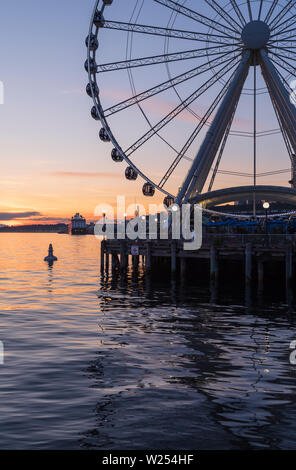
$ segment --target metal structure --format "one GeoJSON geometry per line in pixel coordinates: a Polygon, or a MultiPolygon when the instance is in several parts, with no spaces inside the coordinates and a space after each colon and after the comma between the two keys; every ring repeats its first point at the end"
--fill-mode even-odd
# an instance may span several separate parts
{"type": "MultiPolygon", "coordinates": [[[[91,111],[93,119],[101,121],[100,140],[113,143],[112,158],[115,162],[127,162],[125,173],[127,179],[136,180],[138,176],[144,178],[143,195],[152,197],[157,189],[165,194],[165,201],[174,201],[179,204],[200,199],[208,179],[213,171],[206,199],[211,199],[211,192],[229,135],[253,138],[253,185],[248,187],[255,200],[257,183],[257,144],[258,138],[278,133],[282,135],[295,175],[296,135],[296,107],[290,98],[291,92],[289,82],[296,73],[296,4],[295,0],[218,1],[212,0],[130,0],[129,8],[133,7],[132,15],[127,22],[113,20],[108,17],[123,6],[118,0],[96,0],[88,37],[86,41],[88,52],[85,68],[90,76],[86,91],[95,103],[91,111]],[[137,162],[137,153],[150,143],[153,138],[166,145],[173,155],[172,160],[161,178],[157,181],[143,170],[137,162]],[[148,127],[147,131],[124,148],[118,141],[113,128],[112,119],[136,108],[148,127]],[[127,72],[132,92],[131,96],[109,106],[103,106],[101,99],[100,77],[110,74],[118,76],[122,72],[127,72]],[[106,36],[104,30],[127,32],[126,58],[102,64],[97,60],[106,36]],[[257,128],[257,118],[258,96],[268,92],[280,128],[259,132],[257,128]],[[247,94],[252,102],[253,116],[253,133],[232,130],[232,124],[242,94],[247,94]],[[155,123],[147,113],[147,103],[167,92],[174,92],[180,102],[155,123]],[[164,134],[164,130],[177,121],[184,112],[188,113],[195,122],[194,129],[184,143],[183,130],[178,133],[180,144],[178,149],[164,134]],[[160,64],[166,69],[168,77],[140,92],[136,89],[134,75],[139,69],[147,78],[160,64]],[[132,58],[134,37],[141,38],[143,49],[145,45],[164,44],[163,53],[132,58]],[[172,191],[167,188],[181,162],[190,162],[184,182],[172,191]],[[201,115],[193,106],[209,93],[211,97],[209,108],[201,115]],[[154,18],[153,25],[137,22],[144,8],[154,18]],[[258,88],[258,72],[259,68],[267,88],[258,88]],[[198,146],[200,150],[192,156],[188,153],[198,146]],[[246,83],[252,76],[252,88],[247,88],[246,83]],[[172,74],[171,65],[176,65],[177,72],[172,74]],[[187,96],[179,90],[181,86],[185,87],[187,96]],[[176,50],[170,50],[172,40],[176,50]],[[194,46],[186,49],[186,43],[194,46]],[[168,23],[164,26],[165,17],[168,23]]],[[[107,47],[117,50],[116,40],[110,47],[110,40],[107,47]]],[[[273,194],[280,194],[281,190],[277,187],[273,194]]],[[[256,194],[269,192],[268,188],[260,191],[256,194]]],[[[290,191],[289,198],[294,197],[294,192],[290,191]]],[[[228,193],[237,193],[230,188],[228,193]]]]}
{"type": "Polygon", "coordinates": [[[228,203],[234,200],[237,201],[243,201],[247,200],[249,195],[254,191],[256,195],[256,200],[278,201],[290,205],[295,204],[296,196],[296,189],[287,187],[261,185],[257,185],[255,189],[253,186],[242,186],[229,188],[225,188],[200,194],[194,197],[194,201],[202,205],[215,205],[228,203]]]}

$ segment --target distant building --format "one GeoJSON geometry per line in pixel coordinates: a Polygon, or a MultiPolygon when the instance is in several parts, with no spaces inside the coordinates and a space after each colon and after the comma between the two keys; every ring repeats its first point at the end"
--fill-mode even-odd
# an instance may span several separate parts
{"type": "Polygon", "coordinates": [[[83,216],[78,213],[77,213],[72,217],[71,222],[71,234],[74,235],[83,235],[87,233],[87,227],[86,220],[83,216]]]}

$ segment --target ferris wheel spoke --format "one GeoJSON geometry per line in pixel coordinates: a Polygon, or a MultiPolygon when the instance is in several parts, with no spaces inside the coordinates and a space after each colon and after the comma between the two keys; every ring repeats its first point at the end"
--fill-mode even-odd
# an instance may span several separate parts
{"type": "Polygon", "coordinates": [[[239,38],[234,38],[227,35],[221,35],[209,33],[201,33],[193,31],[181,30],[169,28],[165,28],[154,26],[148,25],[127,23],[123,22],[113,21],[104,20],[104,21],[101,27],[105,29],[119,30],[143,34],[148,34],[156,36],[162,36],[170,38],[174,38],[191,40],[200,41],[204,42],[205,41],[212,43],[219,44],[226,44],[229,39],[234,40],[239,40],[239,38]]]}
{"type": "Polygon", "coordinates": [[[272,49],[277,49],[290,52],[295,54],[295,52],[296,46],[288,46],[290,47],[282,46],[272,46],[272,48],[270,48],[271,53],[274,50],[272,49]]]}
{"type": "Polygon", "coordinates": [[[276,60],[273,56],[273,58],[270,58],[270,59],[281,78],[287,89],[290,90],[290,87],[285,78],[278,68],[279,67],[280,67],[287,72],[292,75],[295,76],[296,70],[295,68],[278,56],[276,60]]]}
{"type": "Polygon", "coordinates": [[[270,41],[269,40],[268,46],[271,48],[275,47],[278,44],[285,46],[286,43],[286,45],[290,43],[291,45],[295,43],[296,41],[296,39],[292,39],[285,38],[281,39],[277,39],[270,41]]]}
{"type": "Polygon", "coordinates": [[[278,0],[274,0],[264,20],[264,22],[268,23],[278,3],[278,0]]]}
{"type": "Polygon", "coordinates": [[[247,2],[249,17],[250,21],[254,20],[253,19],[252,11],[250,3],[250,0],[247,0],[247,2]]]}
{"type": "MultiPolygon", "coordinates": [[[[288,62],[284,59],[282,54],[280,55],[274,52],[272,52],[272,55],[277,56],[275,57],[278,58],[273,60],[279,60],[280,62],[281,64],[281,62],[285,64],[285,66],[290,67],[292,69],[294,69],[294,73],[296,72],[295,68],[288,62]]],[[[286,70],[290,73],[291,73],[291,70],[286,70]]],[[[296,60],[295,58],[294,60],[296,60]]]]}
{"type": "Polygon", "coordinates": [[[271,93],[268,94],[270,94],[270,98],[272,103],[275,114],[276,115],[279,126],[285,145],[289,156],[291,160],[292,164],[294,164],[293,153],[292,147],[287,134],[282,124],[279,113],[277,109],[276,104],[273,97],[271,93]]]}
{"type": "Polygon", "coordinates": [[[221,57],[208,61],[203,64],[188,71],[166,81],[139,94],[132,97],[104,110],[105,118],[116,113],[124,110],[130,107],[167,90],[175,86],[213,69],[213,67],[218,66],[230,60],[229,58],[223,61],[222,59],[232,54],[232,52],[228,52],[221,57]]]}
{"type": "MultiPolygon", "coordinates": [[[[184,157],[186,153],[189,149],[195,140],[207,121],[211,114],[208,109],[208,112],[204,116],[195,129],[193,133],[192,133],[182,149],[173,162],[163,177],[159,184],[160,187],[164,187],[168,180],[184,157]]],[[[215,100],[214,104],[211,105],[211,113],[215,109],[219,102],[219,101],[215,100]]]]}
{"type": "Polygon", "coordinates": [[[287,58],[295,60],[293,56],[295,56],[295,53],[296,47],[291,46],[288,48],[277,46],[275,46],[270,52],[272,53],[274,49],[279,51],[281,54],[282,55],[287,57],[287,58]],[[292,58],[291,56],[292,54],[292,58]]]}
{"type": "Polygon", "coordinates": [[[269,25],[271,29],[275,28],[278,23],[284,18],[289,11],[291,6],[294,4],[295,4],[295,0],[290,0],[282,10],[280,13],[278,13],[270,23],[270,25],[269,25]]]}
{"type": "Polygon", "coordinates": [[[239,35],[239,31],[241,27],[234,18],[233,18],[214,0],[205,0],[206,3],[217,13],[224,19],[226,23],[228,23],[239,35]]]}
{"type": "Polygon", "coordinates": [[[231,46],[225,45],[218,47],[212,47],[189,50],[186,51],[147,57],[143,57],[135,59],[97,65],[97,72],[99,73],[103,72],[114,71],[139,67],[144,66],[155,65],[159,64],[191,59],[222,55],[226,52],[233,52],[239,49],[231,49],[231,46]]]}
{"type": "Polygon", "coordinates": [[[222,32],[228,36],[229,38],[233,38],[233,34],[238,34],[236,30],[227,26],[221,24],[195,11],[181,5],[172,0],[153,0],[162,5],[186,16],[200,23],[217,31],[222,32]]]}
{"type": "MultiPolygon", "coordinates": [[[[289,35],[289,34],[293,33],[293,36],[291,36],[292,37],[295,36],[296,32],[296,28],[291,28],[293,29],[283,30],[279,31],[281,32],[274,33],[274,34],[270,36],[271,40],[272,40],[273,37],[278,37],[284,35],[288,35],[287,37],[280,37],[280,39],[288,39],[290,37],[289,35]]],[[[295,21],[296,23],[296,20],[295,21]]]]}
{"type": "Polygon", "coordinates": [[[230,2],[238,18],[241,23],[242,26],[245,26],[246,22],[246,21],[240,9],[235,0],[230,0],[230,2]]]}
{"type": "Polygon", "coordinates": [[[221,78],[233,68],[239,61],[235,61],[237,58],[232,58],[227,61],[228,63],[222,67],[219,71],[214,74],[211,78],[188,97],[184,101],[168,114],[151,129],[139,139],[131,146],[127,149],[125,153],[128,157],[144,144],[164,127],[168,124],[190,105],[192,103],[201,96],[221,78]]]}
{"type": "Polygon", "coordinates": [[[183,147],[180,152],[176,157],[161,180],[159,184],[160,187],[164,187],[168,180],[184,157],[187,152],[196,139],[202,129],[219,104],[225,94],[230,83],[234,75],[234,72],[225,84],[225,85],[206,112],[201,120],[183,147]]]}
{"type": "Polygon", "coordinates": [[[295,54],[296,53],[289,53],[291,54],[287,53],[283,54],[282,50],[281,52],[280,50],[281,55],[281,59],[282,58],[294,61],[294,62],[296,61],[295,54]]]}
{"type": "Polygon", "coordinates": [[[259,7],[258,20],[262,19],[261,18],[262,11],[263,5],[263,0],[260,0],[260,5],[259,7]]]}
{"type": "Polygon", "coordinates": [[[295,32],[290,32],[285,36],[278,38],[271,39],[270,43],[272,47],[274,43],[280,43],[284,41],[286,42],[295,41],[296,37],[296,30],[295,28],[295,32]]]}
{"type": "Polygon", "coordinates": [[[274,27],[272,31],[273,31],[275,35],[285,31],[288,28],[292,26],[296,23],[295,15],[292,15],[291,17],[278,24],[276,27],[274,27]],[[279,30],[281,31],[277,31],[279,28],[283,28],[279,30]]]}

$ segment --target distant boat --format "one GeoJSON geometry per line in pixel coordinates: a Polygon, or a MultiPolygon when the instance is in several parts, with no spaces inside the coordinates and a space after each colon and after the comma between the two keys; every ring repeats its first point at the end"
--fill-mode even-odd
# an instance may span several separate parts
{"type": "Polygon", "coordinates": [[[78,213],[77,213],[72,217],[71,222],[71,234],[74,235],[84,235],[88,233],[88,226],[87,228],[86,220],[83,216],[78,213]]]}

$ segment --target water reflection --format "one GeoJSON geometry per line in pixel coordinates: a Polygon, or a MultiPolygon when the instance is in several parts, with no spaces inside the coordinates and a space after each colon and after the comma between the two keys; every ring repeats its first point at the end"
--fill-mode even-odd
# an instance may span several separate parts
{"type": "Polygon", "coordinates": [[[48,292],[51,293],[53,292],[53,264],[52,262],[48,262],[48,292]]]}
{"type": "Polygon", "coordinates": [[[167,279],[160,273],[146,276],[141,260],[136,273],[131,267],[124,277],[118,271],[99,274],[99,244],[93,237],[82,237],[35,235],[3,234],[0,242],[1,314],[1,333],[8,356],[9,367],[0,367],[0,412],[4,422],[0,429],[1,448],[20,448],[161,449],[225,449],[264,448],[295,449],[295,367],[289,363],[289,344],[295,338],[295,307],[292,299],[287,304],[285,293],[266,285],[261,295],[246,289],[243,282],[229,282],[221,278],[218,285],[210,285],[197,277],[193,283],[167,279]],[[53,241],[59,261],[53,268],[43,262],[44,251],[49,242],[53,241]]]}
{"type": "Polygon", "coordinates": [[[259,448],[293,448],[295,441],[293,437],[295,405],[295,373],[288,362],[288,349],[291,324],[284,304],[279,309],[274,305],[267,305],[260,296],[258,305],[255,294],[250,288],[241,293],[242,305],[232,305],[223,299],[216,283],[210,285],[209,290],[172,281],[156,285],[149,275],[143,284],[140,276],[135,283],[132,271],[125,279],[125,285],[104,284],[104,288],[111,300],[105,313],[105,337],[117,352],[105,355],[106,367],[117,372],[111,390],[112,402],[117,414],[116,418],[107,417],[114,424],[104,426],[103,436],[110,448],[128,448],[128,442],[134,442],[134,449],[143,446],[143,434],[137,434],[145,426],[145,445],[151,448],[176,448],[177,442],[180,448],[259,448]],[[166,437],[162,434],[164,421],[166,421],[166,437]],[[121,327],[114,320],[114,311],[119,322],[121,327]],[[133,298],[138,298],[138,304],[133,303],[133,298]],[[120,438],[116,433],[116,429],[120,429],[120,438]],[[156,432],[159,439],[153,438],[156,432]]]}

